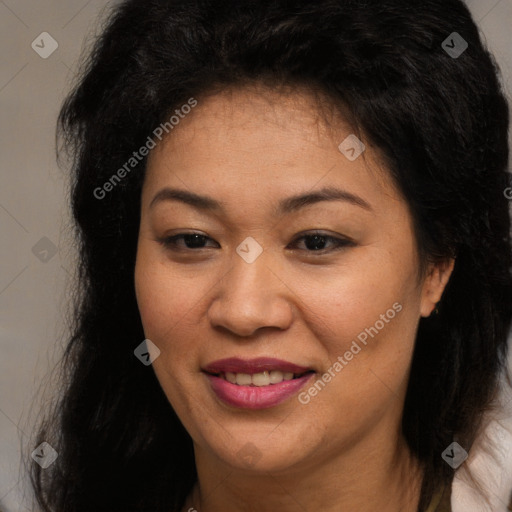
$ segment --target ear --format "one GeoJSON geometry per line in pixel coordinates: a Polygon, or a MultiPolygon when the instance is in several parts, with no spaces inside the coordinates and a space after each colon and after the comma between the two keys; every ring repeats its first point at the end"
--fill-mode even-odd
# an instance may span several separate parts
{"type": "Polygon", "coordinates": [[[420,309],[422,317],[429,317],[436,307],[436,305],[440,300],[454,268],[455,261],[454,257],[442,262],[430,264],[423,286],[422,293],[421,305],[420,309]]]}

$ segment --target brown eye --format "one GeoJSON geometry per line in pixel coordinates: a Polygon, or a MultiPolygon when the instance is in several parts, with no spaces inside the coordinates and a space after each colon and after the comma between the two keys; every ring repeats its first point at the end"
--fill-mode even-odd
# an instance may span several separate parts
{"type": "Polygon", "coordinates": [[[196,233],[181,233],[170,237],[166,237],[158,241],[164,246],[173,250],[185,250],[190,249],[190,250],[207,248],[203,244],[208,240],[212,240],[211,238],[205,235],[200,234],[196,233]],[[178,244],[178,240],[183,240],[185,246],[178,244]]]}
{"type": "Polygon", "coordinates": [[[355,243],[348,239],[335,237],[330,235],[319,233],[313,233],[304,235],[296,239],[292,244],[296,245],[298,241],[305,240],[306,252],[321,252],[323,253],[341,249],[350,246],[355,246],[355,243]],[[331,248],[325,246],[330,244],[331,244],[331,248]]]}
{"type": "MultiPolygon", "coordinates": [[[[303,240],[306,248],[306,252],[312,253],[319,252],[324,253],[342,249],[346,247],[357,245],[352,241],[346,238],[342,238],[320,233],[313,233],[303,235],[295,239],[291,246],[296,246],[298,242],[303,240]]],[[[208,240],[214,242],[218,248],[220,246],[208,236],[197,233],[182,233],[158,240],[163,246],[172,250],[192,250],[190,251],[208,248],[205,244],[208,240]],[[177,243],[182,240],[184,243],[177,243]]]]}

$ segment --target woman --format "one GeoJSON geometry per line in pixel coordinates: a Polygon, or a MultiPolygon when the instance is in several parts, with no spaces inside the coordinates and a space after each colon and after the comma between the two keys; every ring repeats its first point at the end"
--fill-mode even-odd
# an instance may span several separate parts
{"type": "Polygon", "coordinates": [[[482,425],[482,413],[491,409],[507,353],[506,339],[512,316],[511,241],[506,186],[508,108],[497,79],[497,71],[464,4],[457,0],[424,2],[388,0],[371,5],[347,0],[248,2],[129,0],[118,5],[89,59],[82,80],[61,110],[61,127],[74,157],[72,203],[80,241],[81,277],[75,329],[63,363],[68,375],[64,396],[40,431],[39,442],[48,441],[60,455],[47,470],[34,465],[33,481],[40,506],[46,511],[178,511],[296,510],[419,511],[450,510],[450,489],[455,469],[463,463],[482,425]]]}

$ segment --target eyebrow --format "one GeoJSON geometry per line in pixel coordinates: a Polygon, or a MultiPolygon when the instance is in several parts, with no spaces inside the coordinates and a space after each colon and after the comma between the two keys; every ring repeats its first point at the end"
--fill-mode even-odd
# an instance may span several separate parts
{"type": "MultiPolygon", "coordinates": [[[[292,196],[281,200],[275,212],[276,216],[292,213],[307,206],[315,204],[324,201],[342,201],[362,208],[371,212],[374,211],[370,204],[361,197],[342,189],[331,187],[325,187],[317,191],[292,196]]],[[[153,198],[149,206],[150,209],[158,203],[165,201],[177,201],[191,206],[199,210],[207,212],[219,212],[223,211],[223,203],[216,200],[212,197],[201,195],[180,189],[166,187],[160,190],[153,198]]]]}

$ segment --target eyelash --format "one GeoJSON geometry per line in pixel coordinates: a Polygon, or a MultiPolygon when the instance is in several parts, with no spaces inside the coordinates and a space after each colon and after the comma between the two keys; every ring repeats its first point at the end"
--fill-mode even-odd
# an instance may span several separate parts
{"type": "MultiPolygon", "coordinates": [[[[317,254],[324,255],[331,252],[341,250],[348,247],[352,247],[356,245],[353,241],[345,238],[340,238],[320,233],[321,232],[311,232],[313,233],[308,233],[296,238],[292,243],[295,244],[299,241],[307,238],[316,236],[320,237],[326,241],[334,242],[335,247],[332,249],[309,250],[305,249],[305,251],[311,254],[317,254]]],[[[187,247],[177,248],[177,240],[182,239],[186,236],[191,236],[196,235],[202,239],[206,239],[213,240],[209,237],[198,233],[179,233],[179,234],[159,239],[158,242],[168,249],[176,252],[199,251],[208,247],[190,248],[187,247]]]]}

